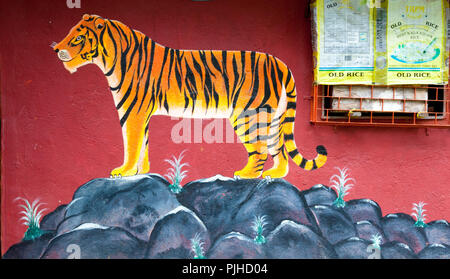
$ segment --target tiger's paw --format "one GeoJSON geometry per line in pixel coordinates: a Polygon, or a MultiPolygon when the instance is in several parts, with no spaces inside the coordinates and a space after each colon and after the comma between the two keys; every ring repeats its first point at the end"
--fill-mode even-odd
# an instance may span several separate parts
{"type": "Polygon", "coordinates": [[[280,169],[280,168],[276,169],[270,169],[264,172],[263,171],[262,177],[265,178],[273,179],[278,178],[282,178],[286,176],[288,172],[288,169],[284,168],[280,169]]]}
{"type": "Polygon", "coordinates": [[[250,179],[257,178],[261,176],[261,172],[249,171],[248,171],[244,169],[240,171],[236,171],[234,174],[235,180],[236,178],[241,179],[250,179]]]}
{"type": "Polygon", "coordinates": [[[132,176],[137,174],[138,172],[137,168],[126,168],[123,166],[116,168],[115,169],[111,171],[110,178],[121,178],[127,176],[132,176]]]}

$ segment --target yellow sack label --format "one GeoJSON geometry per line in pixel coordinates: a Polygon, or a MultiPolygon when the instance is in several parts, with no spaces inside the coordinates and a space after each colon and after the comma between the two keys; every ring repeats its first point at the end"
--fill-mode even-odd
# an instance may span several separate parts
{"type": "MultiPolygon", "coordinates": [[[[383,32],[381,27],[377,25],[377,40],[376,62],[375,79],[376,83],[387,84],[440,84],[447,83],[447,72],[446,67],[447,51],[446,26],[447,22],[446,18],[445,7],[443,0],[388,0],[387,5],[386,37],[383,39],[383,34],[378,32],[383,32]],[[386,45],[387,54],[383,55],[383,49],[379,49],[382,43],[386,45]]],[[[381,21],[383,10],[377,11],[377,20],[381,21]]]]}
{"type": "Polygon", "coordinates": [[[363,0],[318,0],[313,2],[311,6],[313,18],[313,39],[314,71],[316,83],[323,84],[372,84],[373,80],[374,66],[374,8],[369,5],[363,0]]]}

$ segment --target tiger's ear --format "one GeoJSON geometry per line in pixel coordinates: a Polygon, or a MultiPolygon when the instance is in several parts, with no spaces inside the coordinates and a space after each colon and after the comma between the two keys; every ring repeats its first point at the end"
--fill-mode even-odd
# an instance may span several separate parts
{"type": "Polygon", "coordinates": [[[97,18],[94,23],[96,29],[100,30],[103,29],[105,22],[106,21],[102,18],[97,18]]]}
{"type": "Polygon", "coordinates": [[[92,17],[88,14],[84,14],[82,18],[82,19],[86,21],[90,19],[92,17]]]}

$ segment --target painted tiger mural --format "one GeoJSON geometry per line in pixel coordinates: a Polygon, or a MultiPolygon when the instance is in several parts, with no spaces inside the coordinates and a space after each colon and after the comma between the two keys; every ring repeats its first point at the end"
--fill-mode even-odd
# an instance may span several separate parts
{"type": "Polygon", "coordinates": [[[314,160],[307,160],[298,151],[293,136],[296,107],[296,91],[294,79],[291,72],[283,62],[271,55],[252,51],[192,50],[179,50],[160,45],[142,33],[132,29],[119,21],[105,19],[96,15],[84,15],[79,23],[72,28],[67,36],[59,43],[54,46],[55,51],[67,70],[73,73],[81,66],[92,63],[98,66],[103,72],[109,84],[119,116],[122,129],[124,148],[124,164],[110,172],[112,177],[127,176],[149,172],[148,146],[149,140],[149,120],[152,115],[164,115],[178,117],[201,118],[228,118],[235,131],[248,152],[248,162],[244,168],[233,174],[241,178],[281,178],[288,174],[288,155],[297,165],[306,170],[318,169],[325,164],[327,157],[326,149],[322,146],[316,147],[317,155],[314,160]],[[274,166],[263,172],[263,168],[269,154],[273,157],[274,166]]]}

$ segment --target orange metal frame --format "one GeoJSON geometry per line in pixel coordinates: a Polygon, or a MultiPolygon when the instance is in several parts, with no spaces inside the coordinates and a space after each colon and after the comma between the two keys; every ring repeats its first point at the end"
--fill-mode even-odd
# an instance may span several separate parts
{"type": "Polygon", "coordinates": [[[419,88],[427,88],[429,95],[435,90],[435,99],[422,100],[416,99],[416,89],[420,87],[410,86],[379,86],[393,89],[394,99],[373,98],[373,89],[377,86],[373,85],[360,85],[371,87],[371,98],[351,97],[351,93],[352,85],[349,85],[349,97],[335,97],[331,95],[333,85],[313,85],[311,108],[311,122],[315,124],[324,125],[359,126],[398,127],[427,127],[450,128],[450,94],[448,85],[443,86],[431,85],[419,88]],[[340,106],[341,99],[347,99],[360,100],[360,105],[365,100],[380,100],[383,107],[385,100],[403,101],[403,111],[365,110],[359,109],[355,110],[341,109],[340,106]],[[416,113],[405,111],[405,105],[406,101],[419,101],[424,102],[428,110],[430,110],[429,103],[434,105],[430,107],[436,107],[436,104],[440,104],[442,111],[426,111],[428,116],[424,117],[416,113]],[[395,99],[395,88],[414,88],[414,99],[395,99]],[[325,107],[325,100],[329,100],[338,99],[338,108],[325,107]],[[357,117],[351,116],[355,112],[360,112],[365,116],[357,117]]]}

